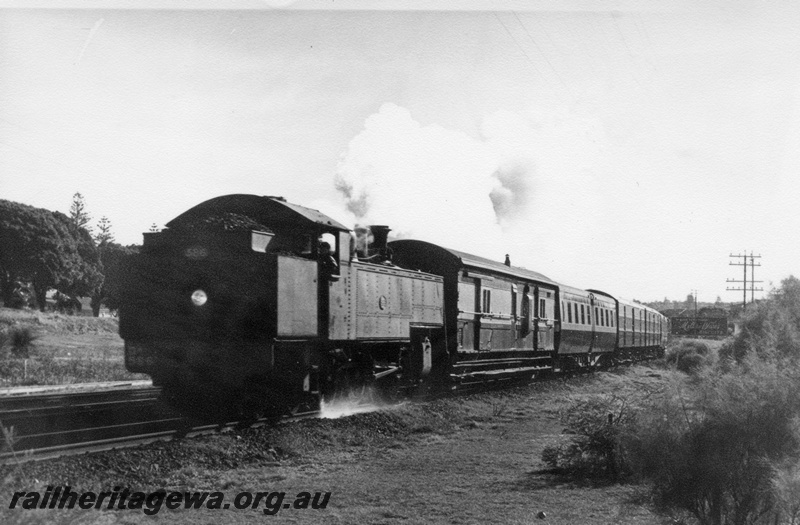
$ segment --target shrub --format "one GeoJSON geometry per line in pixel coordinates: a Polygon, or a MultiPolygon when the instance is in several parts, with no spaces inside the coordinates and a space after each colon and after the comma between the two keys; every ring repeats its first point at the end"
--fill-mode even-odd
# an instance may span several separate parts
{"type": "Polygon", "coordinates": [[[789,277],[781,282],[781,287],[771,291],[770,296],[759,303],[750,306],[740,319],[740,332],[720,349],[720,357],[728,358],[741,363],[750,353],[762,358],[791,357],[800,359],[800,280],[794,277],[789,277]]]}
{"type": "Polygon", "coordinates": [[[778,513],[780,517],[788,518],[789,525],[797,525],[800,521],[800,462],[796,461],[790,461],[774,468],[772,480],[772,489],[778,513]]]}
{"type": "Polygon", "coordinates": [[[572,435],[570,442],[544,448],[542,455],[543,462],[553,469],[560,472],[578,477],[599,478],[618,480],[626,476],[629,470],[625,455],[620,446],[620,437],[631,427],[633,412],[627,400],[614,396],[599,396],[573,402],[561,417],[566,426],[566,432],[572,435]]]}
{"type": "Polygon", "coordinates": [[[8,333],[8,339],[10,343],[12,356],[20,358],[29,358],[30,349],[38,336],[30,327],[12,327],[8,333]]]}
{"type": "Polygon", "coordinates": [[[670,349],[667,353],[665,359],[668,364],[685,373],[692,374],[713,363],[713,358],[709,345],[702,341],[690,340],[684,340],[676,347],[670,349]]]}
{"type": "Polygon", "coordinates": [[[689,510],[702,524],[755,523],[768,516],[774,517],[777,510],[775,493],[773,489],[774,466],[794,456],[800,446],[800,435],[794,420],[800,412],[800,368],[750,360],[747,366],[733,367],[731,373],[714,375],[708,370],[701,373],[701,381],[695,382],[696,391],[690,395],[676,386],[662,394],[651,407],[641,413],[635,429],[622,445],[632,468],[640,477],[651,482],[656,500],[664,506],[689,510]]]}

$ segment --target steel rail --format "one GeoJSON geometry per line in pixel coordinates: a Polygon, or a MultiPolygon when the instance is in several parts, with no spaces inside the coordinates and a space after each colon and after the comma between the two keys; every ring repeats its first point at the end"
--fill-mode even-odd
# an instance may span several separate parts
{"type": "MultiPolygon", "coordinates": [[[[0,464],[9,464],[35,460],[53,459],[60,456],[135,446],[161,440],[167,440],[210,433],[227,427],[260,425],[267,423],[266,419],[245,422],[236,420],[212,424],[199,422],[183,416],[158,400],[159,388],[131,388],[125,390],[36,394],[21,396],[26,399],[0,399],[0,423],[12,436],[12,444],[0,453],[0,464]]],[[[317,416],[320,412],[314,411],[283,418],[287,421],[317,416]]]]}

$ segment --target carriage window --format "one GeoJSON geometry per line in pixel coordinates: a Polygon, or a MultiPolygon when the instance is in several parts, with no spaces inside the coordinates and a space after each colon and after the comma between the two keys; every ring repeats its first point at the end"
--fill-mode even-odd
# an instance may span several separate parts
{"type": "Polygon", "coordinates": [[[482,291],[482,312],[486,313],[490,312],[491,306],[491,290],[486,290],[486,289],[482,291]]]}
{"type": "Polygon", "coordinates": [[[546,308],[546,304],[545,299],[540,299],[539,304],[539,317],[543,319],[547,319],[548,318],[546,308]]]}
{"type": "Polygon", "coordinates": [[[570,323],[574,322],[572,320],[573,317],[572,312],[572,303],[567,303],[567,307],[568,321],[570,323]]]}
{"type": "Polygon", "coordinates": [[[598,313],[599,311],[598,307],[596,307],[594,308],[596,323],[597,321],[598,325],[602,325],[602,323],[600,317],[598,313]]]}
{"type": "Polygon", "coordinates": [[[591,308],[588,304],[586,307],[586,311],[587,323],[585,323],[590,325],[592,322],[591,312],[591,308]]]}
{"type": "Polygon", "coordinates": [[[586,322],[584,306],[583,304],[580,305],[581,319],[581,324],[585,324],[586,322]]]}

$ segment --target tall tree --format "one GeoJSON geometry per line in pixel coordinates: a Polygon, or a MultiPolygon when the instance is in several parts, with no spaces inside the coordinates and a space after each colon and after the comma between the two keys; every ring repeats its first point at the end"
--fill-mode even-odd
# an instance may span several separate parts
{"type": "Polygon", "coordinates": [[[85,199],[80,192],[76,192],[73,196],[73,200],[70,208],[69,217],[73,223],[78,228],[85,228],[91,232],[91,228],[90,224],[91,218],[86,209],[85,199]]]}
{"type": "Polygon", "coordinates": [[[112,228],[110,220],[104,215],[97,224],[97,232],[94,236],[94,240],[100,250],[101,248],[114,241],[114,237],[111,231],[112,228]]]}

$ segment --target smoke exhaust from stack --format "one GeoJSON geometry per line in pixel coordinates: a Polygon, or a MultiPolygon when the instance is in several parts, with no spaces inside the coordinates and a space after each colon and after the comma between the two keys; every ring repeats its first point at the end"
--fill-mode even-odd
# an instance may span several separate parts
{"type": "MultiPolygon", "coordinates": [[[[528,123],[519,116],[514,122],[507,114],[489,120],[481,138],[433,124],[423,125],[416,121],[408,110],[392,104],[384,104],[378,112],[367,118],[364,129],[350,142],[340,158],[334,182],[335,189],[342,196],[344,206],[358,224],[390,224],[397,238],[412,237],[454,247],[462,244],[457,239],[467,234],[473,239],[482,239],[488,253],[489,243],[502,244],[504,231],[526,220],[534,194],[532,178],[537,174],[528,150],[520,151],[522,147],[530,149],[529,135],[519,135],[528,123]]],[[[376,241],[363,232],[356,231],[359,253],[367,253],[366,245],[376,241]]]]}

